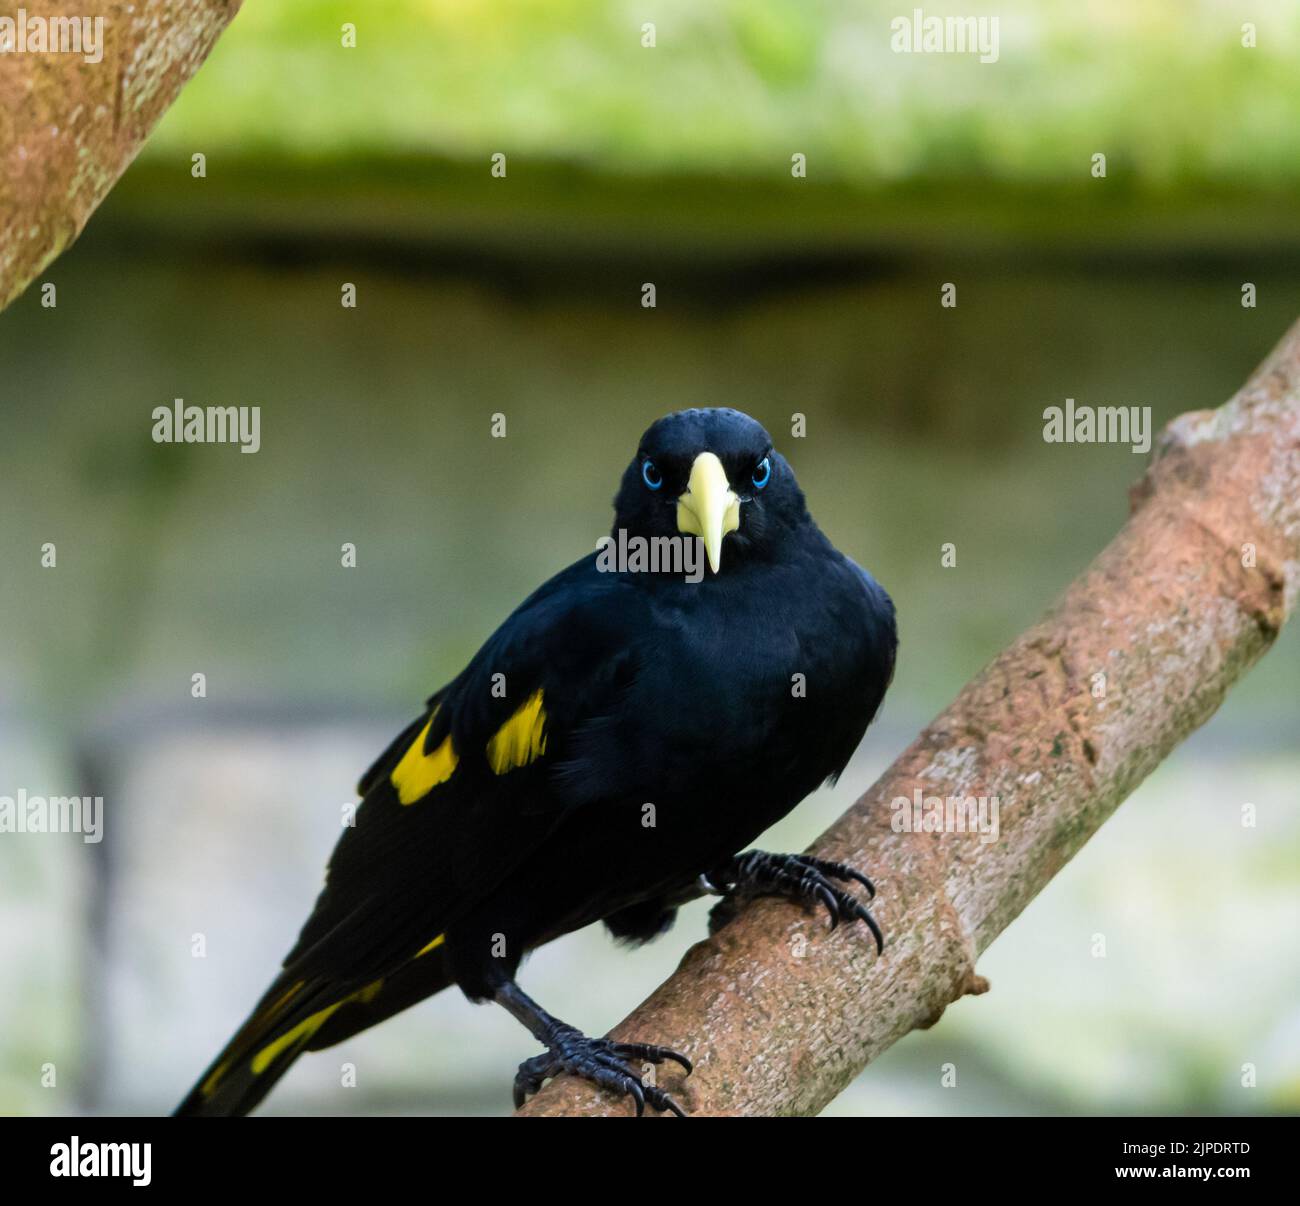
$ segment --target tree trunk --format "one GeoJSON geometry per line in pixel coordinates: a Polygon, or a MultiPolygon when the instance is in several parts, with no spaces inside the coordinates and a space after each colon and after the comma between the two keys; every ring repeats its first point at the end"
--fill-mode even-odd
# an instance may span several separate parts
{"type": "MultiPolygon", "coordinates": [[[[135,156],[150,131],[200,65],[239,8],[241,0],[83,0],[71,6],[58,0],[24,0],[22,5],[0,10],[0,16],[17,16],[17,8],[25,9],[29,34],[35,21],[55,17],[102,18],[102,41],[88,63],[86,53],[49,53],[17,46],[15,52],[0,53],[0,310],[9,304],[79,235],[87,220],[135,156]]],[[[190,183],[187,163],[177,163],[177,187],[190,183]]]]}
{"type": "MultiPolygon", "coordinates": [[[[1298,322],[1243,389],[1219,410],[1186,413],[1164,430],[1148,472],[1132,492],[1133,514],[1123,529],[1048,613],[981,672],[847,813],[814,844],[812,852],[866,869],[880,890],[874,910],[888,939],[881,959],[861,926],[846,924],[829,933],[826,921],[785,902],[757,900],[713,938],[692,948],[675,974],[613,1032],[617,1037],[666,1044],[691,1054],[697,1069],[689,1078],[659,1068],[660,1084],[694,1115],[810,1115],[822,1109],[875,1057],[912,1029],[932,1025],[952,1001],[986,989],[974,961],[1164,757],[1217,709],[1229,688],[1271,645],[1296,601],[1300,575],[1300,328],[1298,322]],[[890,801],[926,797],[998,797],[1001,834],[987,843],[978,834],[897,832],[890,801]]],[[[527,1116],[628,1114],[630,1104],[565,1075],[552,1082],[519,1112],[527,1116]]]]}

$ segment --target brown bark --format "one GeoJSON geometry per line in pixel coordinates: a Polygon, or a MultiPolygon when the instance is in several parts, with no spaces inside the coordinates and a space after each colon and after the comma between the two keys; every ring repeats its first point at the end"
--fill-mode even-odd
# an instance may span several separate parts
{"type": "MultiPolygon", "coordinates": [[[[79,235],[90,216],[137,153],[147,135],[209,53],[216,40],[241,6],[238,0],[116,0],[23,0],[23,5],[0,10],[0,15],[13,16],[19,6],[32,18],[103,17],[103,59],[92,64],[79,53],[0,53],[0,310],[9,304],[79,235]]],[[[187,165],[177,164],[178,181],[188,181],[187,165]]]]}
{"type": "MultiPolygon", "coordinates": [[[[841,819],[812,846],[812,852],[869,870],[880,890],[874,910],[888,939],[881,959],[860,926],[837,929],[785,902],[758,900],[716,936],[689,951],[677,972],[612,1033],[620,1037],[672,1045],[697,1061],[692,1077],[659,1069],[659,1082],[693,1115],[808,1115],[823,1109],[868,1062],[912,1029],[933,1024],[953,1000],[986,989],[974,961],[1171,749],[1213,714],[1233,682],[1269,648],[1292,608],[1300,585],[1300,327],[1298,322],[1241,391],[1221,409],[1184,414],[1164,430],[1147,473],[1132,493],[1133,513],[1127,524],[1047,614],[980,673],[841,819]],[[996,796],[1001,800],[999,840],[983,844],[977,835],[894,832],[889,802],[916,790],[928,796],[996,796]],[[1097,673],[1106,675],[1104,696],[1092,693],[1097,673]]],[[[519,1112],[528,1116],[628,1114],[630,1104],[565,1075],[550,1084],[519,1112]]]]}

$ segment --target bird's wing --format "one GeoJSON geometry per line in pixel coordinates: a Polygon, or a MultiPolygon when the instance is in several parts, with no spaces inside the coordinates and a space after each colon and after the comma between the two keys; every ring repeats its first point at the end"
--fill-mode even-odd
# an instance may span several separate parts
{"type": "Polygon", "coordinates": [[[401,734],[361,780],[365,798],[332,854],[325,886],[284,968],[295,979],[324,976],[336,982],[363,983],[409,961],[476,905],[548,836],[569,808],[604,791],[615,792],[626,773],[610,744],[586,739],[614,715],[639,669],[638,593],[616,575],[598,574],[589,557],[553,579],[526,601],[487,642],[462,674],[430,699],[424,713],[401,734]]]}
{"type": "Polygon", "coordinates": [[[178,1110],[182,1114],[247,1113],[303,1050],[328,1045],[448,984],[450,976],[441,946],[446,929],[490,894],[551,832],[567,810],[618,784],[629,773],[616,745],[601,739],[637,676],[646,621],[640,594],[619,575],[598,574],[590,557],[545,584],[500,627],[461,675],[437,693],[361,779],[363,802],[333,852],[324,889],[278,977],[178,1110]]]}

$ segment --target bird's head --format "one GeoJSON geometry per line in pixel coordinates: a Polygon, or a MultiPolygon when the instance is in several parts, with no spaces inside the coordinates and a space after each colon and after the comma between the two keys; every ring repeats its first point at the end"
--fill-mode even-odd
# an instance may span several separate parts
{"type": "Polygon", "coordinates": [[[673,413],[655,422],[642,436],[636,455],[626,471],[615,499],[615,537],[621,527],[632,537],[686,536],[701,537],[712,573],[721,571],[725,539],[728,561],[749,556],[775,555],[782,536],[808,519],[803,496],[785,459],[776,452],[767,431],[748,415],[730,408],[698,408],[673,413]]]}

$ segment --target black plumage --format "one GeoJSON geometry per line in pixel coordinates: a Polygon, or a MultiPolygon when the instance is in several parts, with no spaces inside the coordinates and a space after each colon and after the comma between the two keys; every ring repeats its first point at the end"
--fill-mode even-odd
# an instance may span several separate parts
{"type": "Polygon", "coordinates": [[[669,415],[647,430],[616,495],[614,536],[701,540],[711,563],[699,582],[673,572],[606,571],[593,553],[538,588],[496,631],[460,675],[439,691],[361,780],[363,803],[331,856],[326,885],[280,973],[254,1012],[178,1109],[181,1114],[232,1114],[252,1109],[300,1052],[330,1045],[455,982],[473,1000],[494,999],[515,1014],[548,1049],[519,1069],[517,1101],[559,1070],[574,1071],[662,1109],[678,1109],[662,1090],[639,1081],[633,1062],[685,1058],[660,1047],[624,1047],[584,1036],[544,1012],[513,981],[521,959],[538,945],[600,919],[620,939],[647,940],[669,928],[678,905],[710,889],[732,901],[748,893],[775,892],[817,902],[876,927],[860,898],[843,885],[870,883],[852,869],[795,856],[737,853],[824,781],[840,774],[876,713],[892,675],[896,643],[893,607],[883,588],[829,543],[811,519],[792,471],[759,423],[732,409],[701,409],[669,415]]]}

